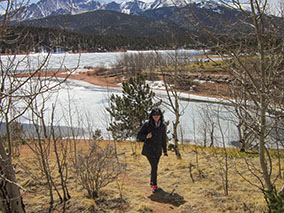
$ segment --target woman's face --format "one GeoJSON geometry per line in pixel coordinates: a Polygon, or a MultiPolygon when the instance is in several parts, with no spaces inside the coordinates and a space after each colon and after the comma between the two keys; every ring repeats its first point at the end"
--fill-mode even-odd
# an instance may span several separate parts
{"type": "Polygon", "coordinates": [[[152,116],[156,123],[157,122],[158,122],[160,118],[160,115],[154,115],[152,116]]]}

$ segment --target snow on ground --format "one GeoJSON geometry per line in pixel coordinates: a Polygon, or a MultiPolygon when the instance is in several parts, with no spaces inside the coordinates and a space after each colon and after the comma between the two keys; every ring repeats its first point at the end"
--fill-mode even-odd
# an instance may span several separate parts
{"type": "MultiPolygon", "coordinates": [[[[51,107],[56,101],[56,119],[57,117],[56,125],[67,126],[72,121],[68,121],[69,116],[65,114],[70,106],[73,121],[72,122],[74,127],[86,127],[91,126],[95,129],[99,129],[102,131],[104,138],[110,138],[110,134],[106,130],[111,119],[105,109],[108,105],[109,98],[111,94],[122,95],[121,88],[106,88],[75,80],[69,80],[65,87],[51,97],[45,105],[49,107],[45,114],[48,115],[51,111],[51,107]]],[[[193,100],[211,101],[215,101],[218,99],[194,95],[191,95],[183,93],[179,95],[184,98],[189,98],[193,101],[180,100],[180,109],[182,113],[179,134],[181,138],[182,134],[185,141],[202,141],[203,135],[202,127],[206,119],[202,118],[203,110],[216,109],[220,110],[220,114],[221,124],[226,134],[230,134],[227,141],[236,141],[236,136],[234,128],[234,124],[230,121],[232,117],[225,111],[224,106],[213,103],[197,102],[193,100]]],[[[172,128],[172,123],[175,119],[174,115],[168,107],[164,103],[161,107],[165,114],[165,119],[169,121],[169,125],[168,129],[170,130],[169,136],[171,136],[172,128]]],[[[159,90],[154,90],[158,98],[162,99],[165,103],[167,102],[166,93],[159,86],[159,90]]],[[[220,134],[216,131],[216,137],[220,139],[220,134]]]]}
{"type": "MultiPolygon", "coordinates": [[[[54,53],[49,57],[48,62],[45,67],[48,70],[67,69],[71,70],[76,68],[80,70],[86,67],[103,67],[110,68],[117,60],[119,58],[125,54],[146,53],[157,53],[163,55],[170,55],[175,54],[175,50],[160,50],[156,51],[152,50],[144,51],[135,51],[131,51],[121,52],[100,52],[75,54],[67,53],[54,53]]],[[[30,70],[34,70],[40,65],[47,55],[47,53],[32,53],[28,55],[17,55],[14,61],[14,64],[17,65],[18,72],[30,70]]],[[[182,49],[177,51],[184,57],[199,56],[204,54],[204,50],[186,50],[182,49]]],[[[2,64],[8,66],[10,62],[14,55],[2,55],[1,58],[2,64]]]]}
{"type": "MultiPolygon", "coordinates": [[[[121,88],[106,88],[90,84],[85,82],[73,80],[68,80],[65,86],[60,91],[52,93],[46,104],[47,108],[45,112],[46,120],[50,120],[49,116],[53,105],[56,104],[55,116],[56,118],[55,124],[59,126],[70,126],[70,117],[72,117],[72,125],[76,127],[83,127],[87,130],[91,128],[101,130],[105,139],[110,138],[110,134],[106,130],[111,119],[105,109],[108,105],[109,98],[111,94],[121,95],[121,88]],[[65,114],[69,111],[69,107],[71,111],[69,115],[65,114]]],[[[180,105],[181,117],[179,133],[186,141],[203,141],[204,134],[203,131],[207,121],[204,117],[204,110],[211,111],[214,109],[220,112],[219,116],[222,128],[226,135],[226,141],[228,142],[237,140],[236,129],[232,121],[232,116],[225,110],[223,105],[215,104],[218,99],[182,93],[178,95],[184,99],[179,101],[180,105]]],[[[80,59],[79,70],[83,71],[85,66],[90,66],[94,67],[103,66],[107,66],[113,63],[122,53],[86,53],[82,54],[54,54],[50,59],[48,65],[49,69],[57,69],[60,64],[70,68],[78,65],[78,58],[80,59]]],[[[148,82],[154,90],[158,97],[162,99],[166,104],[167,100],[162,81],[148,82]]],[[[171,136],[173,123],[175,119],[174,115],[165,103],[161,108],[165,113],[165,119],[169,121],[169,136],[171,136]]],[[[29,55],[29,60],[40,58],[39,54],[29,55]]],[[[188,51],[189,54],[200,54],[204,51],[188,51]]],[[[22,122],[27,123],[29,115],[27,112],[22,122]]],[[[26,63],[18,65],[20,69],[26,69],[26,63]]],[[[216,132],[216,137],[220,139],[220,133],[216,132]]],[[[218,119],[212,113],[211,119],[218,119]]],[[[24,59],[24,56],[19,56],[19,59],[24,59]]],[[[1,55],[1,60],[5,59],[1,55]]],[[[85,132],[89,137],[88,132],[85,132]]],[[[163,54],[169,54],[165,52],[163,54]]],[[[33,66],[37,64],[35,62],[33,66]]]]}

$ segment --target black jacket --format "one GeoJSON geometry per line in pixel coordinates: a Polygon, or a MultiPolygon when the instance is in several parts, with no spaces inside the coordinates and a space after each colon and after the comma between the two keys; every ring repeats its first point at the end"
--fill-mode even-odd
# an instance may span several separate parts
{"type": "Polygon", "coordinates": [[[163,152],[167,152],[166,145],[167,136],[166,133],[166,127],[164,123],[162,121],[159,127],[155,127],[154,123],[148,121],[143,124],[139,131],[137,135],[137,140],[139,141],[143,141],[144,143],[142,151],[142,155],[144,155],[150,157],[160,157],[162,153],[163,149],[163,152]],[[151,132],[152,134],[152,138],[146,139],[147,134],[151,132]]]}

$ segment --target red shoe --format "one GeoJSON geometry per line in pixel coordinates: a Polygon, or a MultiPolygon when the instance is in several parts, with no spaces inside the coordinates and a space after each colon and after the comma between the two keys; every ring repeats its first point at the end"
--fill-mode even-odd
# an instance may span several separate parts
{"type": "Polygon", "coordinates": [[[152,188],[152,192],[155,193],[156,192],[158,187],[156,186],[158,185],[153,185],[152,188]]]}

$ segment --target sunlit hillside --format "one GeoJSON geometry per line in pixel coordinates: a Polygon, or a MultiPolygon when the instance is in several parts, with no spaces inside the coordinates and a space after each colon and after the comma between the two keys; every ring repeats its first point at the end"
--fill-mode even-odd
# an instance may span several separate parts
{"type": "MultiPolygon", "coordinates": [[[[174,152],[169,151],[169,157],[162,156],[159,165],[158,185],[160,189],[153,194],[149,185],[149,179],[150,167],[145,157],[140,154],[143,143],[132,142],[108,142],[82,141],[76,145],[86,153],[90,152],[89,144],[98,143],[102,148],[108,143],[112,146],[116,146],[119,163],[125,166],[119,177],[100,189],[97,199],[91,199],[86,191],[79,182],[78,175],[74,173],[74,166],[68,172],[67,187],[71,196],[66,205],[66,212],[211,212],[261,212],[266,211],[266,204],[261,191],[255,186],[261,186],[255,175],[260,175],[257,171],[259,167],[257,153],[246,154],[234,149],[206,148],[194,146],[181,146],[182,160],[177,160],[174,152]],[[227,175],[227,183],[228,192],[226,196],[226,173],[227,175]],[[248,165],[251,171],[249,172],[248,165]]],[[[27,212],[48,212],[50,198],[45,179],[39,164],[39,158],[25,145],[20,148],[20,155],[17,159],[17,178],[24,191],[23,196],[27,212]]],[[[59,204],[59,197],[54,193],[54,205],[58,212],[63,212],[63,204],[59,204]]],[[[57,171],[51,171],[56,179],[55,184],[61,194],[60,181],[57,171]]],[[[69,150],[66,157],[71,165],[74,153],[69,150]]],[[[55,163],[55,156],[51,153],[50,170],[55,163]]],[[[274,170],[273,177],[279,175],[278,170],[274,170]]],[[[277,182],[282,182],[281,176],[277,178],[277,182]]],[[[273,158],[274,164],[278,162],[273,158]]]]}

